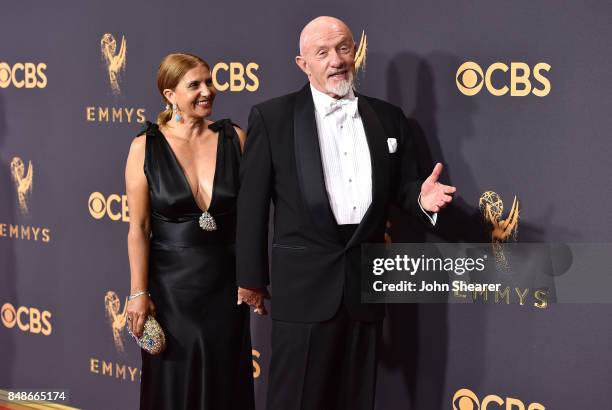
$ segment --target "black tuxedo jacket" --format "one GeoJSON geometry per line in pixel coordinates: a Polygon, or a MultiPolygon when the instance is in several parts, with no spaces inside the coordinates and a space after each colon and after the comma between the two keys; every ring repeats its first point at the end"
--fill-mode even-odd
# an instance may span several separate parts
{"type": "Polygon", "coordinates": [[[384,304],[360,304],[360,245],[367,242],[384,242],[384,231],[389,205],[393,202],[406,211],[425,221],[417,201],[422,181],[417,181],[417,170],[409,123],[400,108],[380,100],[358,94],[358,108],[363,123],[370,152],[373,184],[372,202],[355,233],[348,243],[341,237],[330,206],[324,178],[311,87],[307,85],[300,91],[264,102],[253,107],[248,120],[248,136],[241,165],[241,187],[238,195],[236,248],[237,258],[237,284],[242,287],[263,287],[269,284],[268,249],[269,205],[274,204],[274,230],[271,259],[272,317],[277,320],[296,322],[321,322],[333,317],[343,300],[354,320],[375,321],[384,318],[384,304]],[[397,151],[390,154],[387,141],[388,137],[397,139],[397,151]]]}

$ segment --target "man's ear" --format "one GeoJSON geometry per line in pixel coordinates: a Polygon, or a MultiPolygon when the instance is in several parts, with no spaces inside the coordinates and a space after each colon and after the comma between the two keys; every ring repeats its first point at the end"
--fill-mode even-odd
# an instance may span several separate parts
{"type": "Polygon", "coordinates": [[[306,61],[303,57],[298,55],[298,56],[295,57],[295,61],[299,68],[308,76],[310,76],[310,70],[308,69],[308,65],[306,61]]]}

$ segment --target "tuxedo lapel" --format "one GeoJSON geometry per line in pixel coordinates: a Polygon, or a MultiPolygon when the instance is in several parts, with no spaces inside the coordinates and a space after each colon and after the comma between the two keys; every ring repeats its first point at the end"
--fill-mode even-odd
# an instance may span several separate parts
{"type": "Polygon", "coordinates": [[[385,213],[389,191],[389,181],[390,175],[387,137],[383,127],[376,113],[364,96],[358,95],[358,107],[364,128],[370,153],[372,174],[372,184],[373,190],[371,203],[354,235],[348,243],[347,248],[352,246],[363,238],[367,238],[377,226],[380,222],[380,218],[385,213]]]}
{"type": "Polygon", "coordinates": [[[325,232],[336,241],[340,239],[335,218],[331,209],[324,178],[313,100],[309,85],[306,85],[296,96],[294,115],[294,141],[297,172],[300,189],[312,216],[313,222],[321,232],[325,232]]]}

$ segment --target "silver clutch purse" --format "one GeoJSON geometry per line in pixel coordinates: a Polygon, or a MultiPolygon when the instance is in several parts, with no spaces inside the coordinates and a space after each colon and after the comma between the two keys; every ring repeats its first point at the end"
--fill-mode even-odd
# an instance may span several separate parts
{"type": "Polygon", "coordinates": [[[163,330],[157,321],[153,316],[149,315],[146,320],[144,326],[143,335],[139,338],[134,335],[126,325],[128,333],[133,337],[140,348],[152,355],[157,355],[165,351],[166,343],[165,335],[163,330]]]}

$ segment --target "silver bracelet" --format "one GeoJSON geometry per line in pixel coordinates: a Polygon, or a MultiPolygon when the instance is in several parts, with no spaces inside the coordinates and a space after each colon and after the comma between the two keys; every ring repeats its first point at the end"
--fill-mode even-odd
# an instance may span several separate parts
{"type": "Polygon", "coordinates": [[[147,291],[140,291],[129,295],[128,300],[131,301],[131,300],[141,296],[144,295],[146,295],[150,297],[150,293],[147,291]]]}

